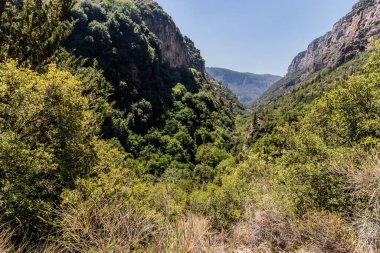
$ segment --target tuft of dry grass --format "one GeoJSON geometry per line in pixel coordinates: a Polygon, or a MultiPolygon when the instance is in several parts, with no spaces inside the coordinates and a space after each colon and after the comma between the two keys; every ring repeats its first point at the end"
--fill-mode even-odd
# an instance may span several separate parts
{"type": "Polygon", "coordinates": [[[65,253],[65,252],[61,246],[55,243],[51,242],[47,242],[44,244],[40,246],[30,246],[27,241],[24,240],[16,245],[12,242],[12,238],[14,233],[12,230],[0,226],[0,252],[3,253],[65,253]]]}
{"type": "Polygon", "coordinates": [[[247,208],[247,218],[235,226],[233,230],[233,234],[232,247],[245,249],[249,249],[253,252],[263,253],[278,252],[282,251],[289,252],[293,250],[295,246],[299,244],[300,240],[300,236],[293,223],[285,217],[277,210],[256,210],[253,208],[247,208]]]}
{"type": "Polygon", "coordinates": [[[376,153],[369,153],[364,156],[357,154],[351,154],[345,155],[340,159],[332,163],[336,172],[344,178],[347,183],[347,192],[350,192],[353,200],[357,201],[364,204],[364,207],[356,212],[353,219],[352,224],[355,230],[357,241],[356,252],[366,252],[371,253],[380,252],[380,164],[379,153],[375,152],[376,153]]]}
{"type": "Polygon", "coordinates": [[[210,228],[209,221],[202,217],[194,214],[188,214],[178,219],[174,224],[167,227],[165,236],[166,240],[166,247],[161,251],[157,251],[155,252],[176,253],[214,253],[225,252],[226,247],[225,242],[225,236],[221,233],[212,233],[210,228]]]}
{"type": "Polygon", "coordinates": [[[335,253],[347,253],[354,252],[354,233],[350,226],[346,222],[343,218],[335,214],[323,211],[311,211],[306,214],[298,225],[298,229],[302,239],[302,243],[314,252],[335,253]]]}
{"type": "Polygon", "coordinates": [[[5,253],[17,252],[16,249],[15,249],[11,239],[13,234],[11,230],[3,228],[0,227],[0,252],[5,253]]]}
{"type": "Polygon", "coordinates": [[[352,197],[356,199],[361,199],[363,196],[368,198],[367,208],[372,208],[372,206],[380,206],[380,161],[379,157],[380,153],[371,153],[362,158],[360,155],[355,155],[349,154],[344,156],[339,160],[332,162],[333,167],[336,172],[341,175],[347,179],[347,190],[352,193],[352,197]]]}
{"type": "Polygon", "coordinates": [[[328,212],[315,211],[311,211],[306,214],[300,219],[293,219],[286,216],[276,208],[266,210],[264,209],[257,209],[248,206],[246,211],[247,215],[246,219],[234,226],[232,239],[229,243],[229,252],[258,253],[292,252],[303,253],[344,253],[355,252],[353,241],[354,241],[354,232],[342,217],[328,212]]]}
{"type": "Polygon", "coordinates": [[[376,208],[370,212],[369,211],[365,211],[361,213],[356,214],[356,218],[353,221],[353,225],[356,231],[357,237],[357,247],[356,245],[357,252],[361,252],[372,253],[380,252],[380,244],[379,240],[380,232],[380,209],[376,208]]]}
{"type": "Polygon", "coordinates": [[[171,251],[180,253],[195,252],[201,252],[206,247],[207,242],[206,237],[208,236],[209,226],[208,221],[205,219],[195,215],[189,215],[182,218],[178,220],[174,226],[168,234],[173,234],[170,237],[171,243],[170,247],[171,251]]]}
{"type": "Polygon", "coordinates": [[[62,218],[60,236],[57,238],[62,239],[59,243],[50,242],[40,247],[28,248],[26,242],[16,248],[11,241],[12,233],[8,230],[3,230],[0,234],[0,253],[66,253],[70,252],[74,253],[119,253],[138,252],[155,253],[159,252],[164,253],[217,253],[226,252],[225,238],[223,233],[214,233],[210,232],[209,222],[203,217],[192,214],[185,215],[172,223],[169,222],[159,225],[159,221],[133,207],[120,204],[108,205],[110,204],[92,203],[90,206],[89,203],[66,209],[61,214],[62,218]]]}
{"type": "Polygon", "coordinates": [[[65,242],[64,248],[69,252],[78,252],[127,253],[136,250],[144,251],[144,248],[148,247],[150,239],[160,233],[158,222],[153,216],[134,207],[119,203],[115,203],[111,204],[95,202],[86,202],[78,206],[66,209],[62,214],[61,232],[65,242]]]}

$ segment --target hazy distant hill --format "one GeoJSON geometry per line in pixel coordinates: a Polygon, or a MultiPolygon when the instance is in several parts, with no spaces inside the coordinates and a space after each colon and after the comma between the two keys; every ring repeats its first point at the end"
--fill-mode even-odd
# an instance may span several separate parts
{"type": "Polygon", "coordinates": [[[269,74],[261,75],[250,73],[243,73],[227,69],[219,68],[209,67],[205,69],[209,74],[217,80],[222,83],[237,95],[239,99],[242,103],[250,103],[265,92],[272,84],[278,81],[281,77],[280,76],[270,75],[269,74]]]}

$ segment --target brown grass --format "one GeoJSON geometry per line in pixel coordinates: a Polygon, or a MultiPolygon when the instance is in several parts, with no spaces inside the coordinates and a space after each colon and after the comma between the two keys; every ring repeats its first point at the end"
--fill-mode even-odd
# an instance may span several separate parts
{"type": "Polygon", "coordinates": [[[13,231],[4,227],[0,227],[0,252],[3,253],[62,253],[67,252],[62,249],[58,244],[51,242],[47,242],[47,243],[40,246],[35,246],[37,245],[32,246],[26,241],[17,244],[17,245],[12,242],[13,231]]]}
{"type": "Polygon", "coordinates": [[[380,206],[380,164],[379,153],[373,153],[371,154],[367,154],[365,158],[358,155],[352,154],[347,155],[342,157],[341,160],[335,161],[333,163],[333,168],[341,175],[346,178],[348,183],[347,188],[352,194],[355,199],[361,199],[363,196],[368,198],[367,208],[371,208],[375,205],[376,206],[380,206]]]}
{"type": "Polygon", "coordinates": [[[247,211],[247,218],[235,226],[233,232],[233,242],[231,243],[234,248],[248,249],[254,252],[262,253],[277,252],[283,251],[288,252],[292,251],[299,242],[300,236],[293,223],[276,210],[257,210],[250,208],[247,211]]]}
{"type": "Polygon", "coordinates": [[[17,252],[11,240],[12,235],[12,231],[8,229],[2,228],[0,228],[0,252],[5,253],[17,252]]]}
{"type": "Polygon", "coordinates": [[[212,232],[208,221],[204,218],[193,214],[189,214],[179,219],[176,223],[168,228],[166,233],[167,247],[161,252],[172,253],[200,253],[225,252],[226,248],[224,235],[221,233],[217,234],[212,232]]]}
{"type": "Polygon", "coordinates": [[[356,252],[366,252],[370,253],[375,252],[380,252],[380,164],[379,153],[370,153],[363,157],[357,154],[349,154],[344,156],[339,160],[333,162],[333,168],[343,177],[347,183],[347,191],[351,193],[352,199],[359,202],[364,202],[364,208],[356,211],[352,224],[356,233],[356,252]]]}
{"type": "Polygon", "coordinates": [[[313,211],[308,213],[301,219],[296,219],[288,217],[276,209],[262,210],[249,207],[246,211],[247,215],[246,219],[235,226],[233,230],[233,236],[230,242],[230,252],[234,252],[255,253],[292,252],[327,253],[345,253],[354,252],[354,247],[353,242],[354,238],[354,234],[352,230],[345,220],[339,216],[327,212],[313,211]]]}
{"type": "Polygon", "coordinates": [[[108,203],[87,202],[76,207],[68,208],[62,214],[61,232],[65,242],[64,248],[69,252],[78,252],[127,253],[137,249],[143,252],[145,248],[149,246],[150,238],[155,236],[161,232],[157,221],[153,215],[149,215],[145,212],[136,208],[121,203],[107,204],[108,203]]]}
{"type": "Polygon", "coordinates": [[[302,244],[306,245],[315,252],[334,253],[347,253],[354,252],[354,246],[353,242],[354,238],[354,234],[351,228],[342,217],[328,212],[320,211],[311,211],[306,214],[298,225],[298,229],[302,239],[302,244]]]}

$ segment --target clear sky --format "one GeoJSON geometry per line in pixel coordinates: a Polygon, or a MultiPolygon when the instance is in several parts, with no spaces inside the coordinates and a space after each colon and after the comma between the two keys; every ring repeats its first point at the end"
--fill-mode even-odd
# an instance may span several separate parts
{"type": "Polygon", "coordinates": [[[207,66],[222,67],[244,72],[265,73],[284,75],[292,59],[300,52],[306,49],[308,44],[314,39],[329,31],[338,20],[351,10],[352,5],[358,0],[156,0],[172,17],[181,31],[195,42],[196,47],[200,49],[207,66]]]}

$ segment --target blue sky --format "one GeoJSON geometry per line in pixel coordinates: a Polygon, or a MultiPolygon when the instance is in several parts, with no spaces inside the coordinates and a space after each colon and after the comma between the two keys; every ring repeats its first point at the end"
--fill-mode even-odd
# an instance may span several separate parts
{"type": "Polygon", "coordinates": [[[222,67],[244,72],[265,73],[284,75],[290,62],[296,54],[306,49],[308,44],[314,39],[331,30],[333,24],[350,11],[352,6],[358,0],[156,0],[172,17],[184,35],[190,37],[201,51],[207,66],[222,67]]]}

